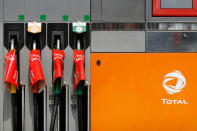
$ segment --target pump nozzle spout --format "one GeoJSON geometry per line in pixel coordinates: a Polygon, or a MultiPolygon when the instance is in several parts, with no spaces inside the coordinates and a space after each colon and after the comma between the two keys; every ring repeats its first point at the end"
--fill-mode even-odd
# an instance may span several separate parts
{"type": "Polygon", "coordinates": [[[57,39],[57,49],[60,50],[60,39],[57,39]]]}
{"type": "Polygon", "coordinates": [[[81,50],[81,45],[80,40],[77,40],[77,50],[81,50]]]}
{"type": "Polygon", "coordinates": [[[11,46],[10,50],[14,49],[14,39],[11,39],[11,46]]]}
{"type": "Polygon", "coordinates": [[[36,50],[36,40],[33,40],[33,50],[36,50]]]}

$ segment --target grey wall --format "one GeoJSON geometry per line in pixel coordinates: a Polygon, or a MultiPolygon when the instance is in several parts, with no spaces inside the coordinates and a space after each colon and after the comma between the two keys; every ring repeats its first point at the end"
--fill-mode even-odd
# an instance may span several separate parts
{"type": "Polygon", "coordinates": [[[83,21],[84,19],[84,15],[90,15],[90,0],[68,0],[69,2],[69,7],[68,5],[69,11],[70,22],[71,21],[83,21]]]}
{"type": "Polygon", "coordinates": [[[24,15],[25,13],[25,0],[4,0],[4,21],[18,21],[18,16],[20,15],[24,15]]]}
{"type": "Polygon", "coordinates": [[[46,0],[25,0],[25,20],[28,21],[39,21],[40,19],[40,15],[46,14],[46,0]]]}
{"type": "Polygon", "coordinates": [[[62,21],[63,14],[64,15],[69,15],[68,10],[68,0],[47,0],[47,20],[50,21],[62,21]]]}
{"type": "Polygon", "coordinates": [[[145,21],[145,0],[92,0],[91,3],[91,17],[93,22],[99,21],[106,22],[125,22],[134,21],[138,22],[141,21],[145,21]]]}
{"type": "Polygon", "coordinates": [[[90,0],[4,0],[4,21],[19,21],[19,15],[24,15],[25,17],[25,21],[41,21],[40,18],[41,15],[46,15],[46,21],[63,21],[62,17],[65,16],[69,16],[69,20],[72,21],[83,21],[85,15],[90,15],[90,0]]]}

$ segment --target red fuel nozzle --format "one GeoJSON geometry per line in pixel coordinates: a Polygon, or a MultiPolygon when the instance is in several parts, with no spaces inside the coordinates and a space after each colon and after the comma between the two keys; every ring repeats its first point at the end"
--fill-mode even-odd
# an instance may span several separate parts
{"type": "Polygon", "coordinates": [[[53,55],[52,53],[53,59],[53,65],[54,63],[53,68],[53,82],[54,84],[57,78],[62,78],[63,76],[63,61],[65,57],[65,54],[63,50],[53,49],[53,55]]]}
{"type": "Polygon", "coordinates": [[[41,92],[44,89],[45,85],[45,80],[41,64],[41,59],[40,50],[34,49],[31,52],[30,50],[29,61],[29,66],[30,72],[31,84],[32,92],[35,93],[41,92]]]}
{"type": "Polygon", "coordinates": [[[18,89],[18,78],[17,65],[16,58],[15,49],[12,49],[6,54],[5,59],[6,63],[5,74],[4,79],[5,85],[9,90],[12,93],[16,93],[16,91],[17,90],[13,89],[17,87],[18,89]]]}
{"type": "Polygon", "coordinates": [[[74,84],[74,88],[76,89],[80,84],[84,84],[85,82],[85,69],[84,65],[85,57],[84,50],[79,50],[75,49],[74,52],[73,61],[74,59],[75,69],[74,84]]]}

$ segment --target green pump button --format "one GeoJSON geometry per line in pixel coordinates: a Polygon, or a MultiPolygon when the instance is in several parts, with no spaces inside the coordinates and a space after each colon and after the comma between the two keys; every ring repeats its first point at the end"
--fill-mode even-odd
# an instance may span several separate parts
{"type": "Polygon", "coordinates": [[[90,15],[84,15],[84,21],[90,21],[90,15]]]}
{"type": "Polygon", "coordinates": [[[24,21],[24,15],[18,15],[18,20],[20,21],[24,21]]]}
{"type": "Polygon", "coordinates": [[[63,15],[62,18],[63,21],[68,21],[69,19],[68,15],[63,15]]]}
{"type": "Polygon", "coordinates": [[[45,21],[46,19],[46,15],[40,15],[40,19],[41,21],[45,21]]]}

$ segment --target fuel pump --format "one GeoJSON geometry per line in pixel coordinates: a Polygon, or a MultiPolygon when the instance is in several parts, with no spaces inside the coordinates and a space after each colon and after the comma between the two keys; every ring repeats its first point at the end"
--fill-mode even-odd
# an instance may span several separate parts
{"type": "Polygon", "coordinates": [[[86,30],[86,25],[87,24],[78,22],[79,23],[73,23],[73,32],[75,32],[74,37],[74,48],[75,46],[73,58],[74,64],[74,90],[76,91],[77,97],[77,101],[78,117],[78,121],[79,131],[83,131],[84,129],[83,109],[83,94],[85,82],[85,53],[83,48],[85,47],[85,35],[83,34],[86,30]]]}
{"type": "Polygon", "coordinates": [[[54,129],[57,113],[58,108],[60,100],[60,95],[62,86],[63,70],[63,63],[65,56],[65,54],[63,50],[61,50],[61,41],[60,36],[55,36],[54,41],[55,42],[53,46],[54,50],[53,48],[52,58],[53,56],[53,82],[54,88],[55,100],[55,104],[52,115],[51,120],[50,127],[50,131],[54,131],[54,129]]]}
{"type": "Polygon", "coordinates": [[[17,60],[16,49],[13,47],[17,46],[17,42],[15,38],[13,37],[11,37],[10,44],[10,51],[6,54],[5,59],[6,63],[5,74],[4,79],[5,85],[9,90],[12,95],[12,115],[13,127],[13,131],[18,131],[18,115],[17,98],[17,89],[19,88],[18,71],[17,64],[17,60]]]}
{"type": "Polygon", "coordinates": [[[28,31],[32,33],[32,41],[31,39],[32,45],[32,50],[30,51],[29,58],[29,64],[31,87],[33,95],[34,113],[34,131],[38,131],[39,129],[39,106],[42,106],[40,105],[39,104],[39,93],[42,92],[45,86],[45,79],[44,74],[42,69],[41,60],[41,55],[40,50],[38,45],[39,41],[39,34],[41,31],[41,24],[37,23],[28,23],[28,31]]]}

